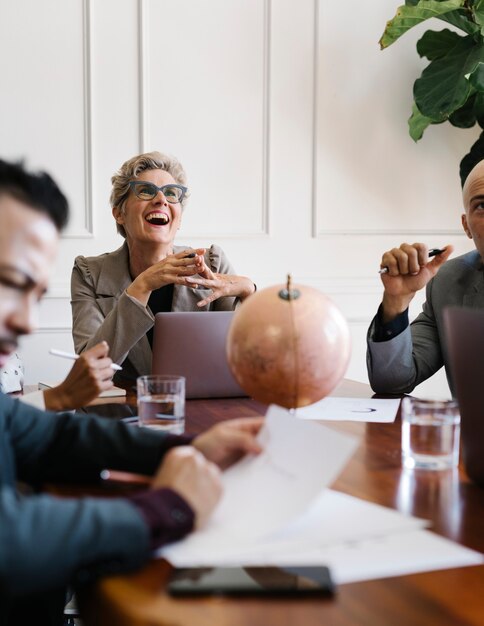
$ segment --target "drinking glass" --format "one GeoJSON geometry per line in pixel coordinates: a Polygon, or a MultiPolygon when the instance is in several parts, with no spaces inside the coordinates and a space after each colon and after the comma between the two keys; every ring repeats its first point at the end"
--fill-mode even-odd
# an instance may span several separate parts
{"type": "Polygon", "coordinates": [[[176,434],[183,434],[185,419],[185,380],[184,376],[158,375],[146,375],[137,378],[137,396],[139,425],[176,434]]]}
{"type": "Polygon", "coordinates": [[[426,400],[410,397],[405,397],[402,402],[402,463],[407,468],[425,469],[434,470],[448,469],[458,465],[459,455],[460,429],[460,415],[458,405],[455,400],[426,400]]]}

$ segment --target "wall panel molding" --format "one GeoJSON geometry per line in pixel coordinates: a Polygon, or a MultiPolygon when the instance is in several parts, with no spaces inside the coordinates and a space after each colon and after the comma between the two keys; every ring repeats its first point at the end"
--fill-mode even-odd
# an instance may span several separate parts
{"type": "MultiPolygon", "coordinates": [[[[261,60],[262,66],[263,84],[261,105],[262,111],[262,173],[260,229],[254,231],[216,232],[216,239],[229,239],[266,238],[270,236],[270,127],[271,83],[271,4],[272,0],[263,0],[263,47],[261,60]]],[[[150,16],[150,0],[138,0],[138,21],[139,111],[139,141],[140,153],[146,152],[150,143],[151,128],[150,119],[150,85],[149,81],[150,63],[150,38],[149,34],[150,16]]],[[[207,240],[207,235],[194,232],[185,231],[183,237],[190,240],[207,240]]]]}
{"type": "Polygon", "coordinates": [[[343,230],[333,229],[327,229],[317,230],[315,235],[313,231],[313,238],[322,239],[329,236],[339,236],[343,237],[350,236],[396,236],[404,238],[407,236],[414,238],[424,236],[437,236],[466,238],[465,232],[461,229],[412,229],[382,229],[378,230],[372,229],[347,229],[343,230]]]}
{"type": "Polygon", "coordinates": [[[139,94],[139,152],[142,153],[146,152],[148,143],[149,113],[148,105],[149,101],[149,84],[147,79],[149,74],[149,33],[148,29],[149,11],[149,5],[147,0],[138,0],[138,60],[139,82],[138,86],[139,94]]]}
{"type": "Polygon", "coordinates": [[[317,202],[318,192],[317,175],[318,171],[317,167],[318,131],[318,101],[319,103],[318,92],[319,60],[319,40],[320,36],[319,29],[319,0],[314,0],[313,33],[313,62],[312,111],[312,165],[311,169],[312,173],[311,206],[311,226],[312,230],[311,234],[314,239],[318,237],[318,225],[317,202]]]}
{"type": "Polygon", "coordinates": [[[263,112],[263,125],[262,134],[263,143],[262,147],[263,159],[262,166],[263,170],[262,175],[262,215],[261,230],[260,234],[269,236],[271,234],[270,227],[270,198],[269,194],[270,184],[270,135],[271,73],[271,0],[264,0],[264,22],[263,31],[264,35],[263,56],[263,100],[262,104],[263,112]]]}
{"type": "MultiPolygon", "coordinates": [[[[391,236],[410,237],[414,238],[430,236],[457,237],[466,237],[461,228],[426,228],[400,227],[396,228],[381,226],[366,228],[334,228],[328,227],[328,220],[330,216],[322,205],[321,199],[322,195],[320,187],[321,182],[319,176],[321,165],[318,159],[318,144],[319,136],[322,126],[321,102],[325,96],[326,92],[337,88],[329,81],[328,85],[324,84],[320,74],[322,58],[331,48],[329,43],[322,40],[321,26],[322,22],[322,12],[326,10],[326,6],[322,0],[314,0],[313,94],[312,101],[313,110],[312,123],[313,127],[312,156],[312,189],[311,212],[311,238],[320,240],[329,237],[341,237],[352,236],[360,238],[370,236],[386,237],[391,236]]],[[[364,154],[365,147],[355,143],[355,147],[364,154]]],[[[335,123],[344,124],[344,118],[335,119],[335,123]]],[[[402,163],[395,159],[395,167],[402,167],[402,163]]],[[[327,16],[333,16],[332,12],[327,9],[327,16]]],[[[404,141],[409,140],[405,129],[404,141]]],[[[382,69],[387,59],[382,58],[382,69]]],[[[356,107],[352,114],[358,115],[356,107]]],[[[365,60],[363,56],[360,62],[365,60]]],[[[394,100],[392,104],[395,109],[394,100]]]]}
{"type": "Polygon", "coordinates": [[[41,334],[50,334],[48,333],[57,334],[66,334],[72,337],[72,326],[67,324],[63,325],[51,326],[45,324],[41,324],[30,336],[35,336],[41,334]]]}
{"type": "Polygon", "coordinates": [[[82,0],[82,35],[83,57],[83,73],[82,77],[83,85],[83,115],[84,137],[84,157],[83,161],[84,169],[84,193],[85,197],[84,216],[84,230],[78,231],[71,231],[62,235],[62,239],[91,239],[95,236],[93,214],[93,181],[92,164],[93,160],[92,153],[93,148],[92,135],[92,106],[91,87],[92,83],[91,48],[91,0],[82,0]]]}

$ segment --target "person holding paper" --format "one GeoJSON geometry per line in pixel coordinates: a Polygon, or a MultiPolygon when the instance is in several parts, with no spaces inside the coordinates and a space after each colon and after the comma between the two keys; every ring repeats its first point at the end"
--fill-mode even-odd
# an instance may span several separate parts
{"type": "MultiPolygon", "coordinates": [[[[195,438],[165,434],[97,417],[40,411],[0,392],[0,623],[5,624],[61,624],[66,586],[88,583],[101,576],[130,571],[140,567],[150,559],[153,549],[182,537],[206,521],[221,496],[220,470],[247,452],[257,453],[261,450],[255,438],[263,419],[242,419],[221,423],[195,438]],[[152,478],[151,487],[133,496],[121,498],[61,498],[17,489],[17,480],[34,488],[47,483],[84,484],[98,479],[102,468],[140,473],[152,478]]],[[[17,347],[19,337],[34,330],[38,304],[47,287],[49,273],[53,267],[60,231],[66,223],[68,211],[66,198],[48,174],[30,174],[21,165],[0,161],[0,369],[4,366],[17,347]]]]}
{"type": "Polygon", "coordinates": [[[111,207],[118,231],[126,241],[117,251],[94,257],[77,257],[74,264],[71,286],[73,322],[73,336],[76,352],[80,353],[101,340],[109,342],[111,356],[115,362],[123,365],[123,371],[115,374],[114,381],[120,382],[151,373],[151,348],[155,313],[165,311],[230,310],[255,291],[255,284],[248,278],[237,275],[222,249],[214,244],[208,249],[201,248],[193,249],[174,245],[174,239],[180,226],[188,192],[185,173],[180,163],[174,158],[155,152],[136,156],[125,162],[112,178],[111,207]]]}
{"type": "MultiPolygon", "coordinates": [[[[113,387],[112,379],[113,373],[111,366],[112,362],[108,355],[109,348],[106,342],[100,342],[77,359],[65,379],[60,384],[50,388],[23,394],[18,398],[23,402],[42,409],[57,411],[77,409],[88,404],[103,392],[113,387]]],[[[0,372],[0,392],[7,393],[22,391],[24,371],[23,365],[18,355],[14,353],[0,372]]]]}
{"type": "Polygon", "coordinates": [[[484,140],[482,135],[461,162],[460,172],[463,191],[463,202],[465,211],[461,218],[463,228],[467,236],[473,240],[476,249],[447,262],[453,250],[452,246],[446,245],[441,253],[428,260],[428,247],[424,243],[404,244],[383,254],[380,267],[389,269],[381,276],[384,288],[383,299],[377,314],[371,323],[368,334],[367,365],[370,383],[375,392],[396,394],[411,393],[416,386],[434,374],[444,365],[450,389],[454,391],[447,358],[442,314],[445,307],[452,305],[482,308],[484,304],[484,140]],[[416,292],[426,287],[426,300],[421,314],[409,325],[408,318],[408,307],[416,292]]]}

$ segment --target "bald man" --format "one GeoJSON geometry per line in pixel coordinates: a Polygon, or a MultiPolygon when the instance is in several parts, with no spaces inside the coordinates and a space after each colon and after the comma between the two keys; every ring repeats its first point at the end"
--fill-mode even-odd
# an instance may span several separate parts
{"type": "Polygon", "coordinates": [[[383,253],[380,267],[388,267],[388,272],[381,275],[384,291],[382,302],[377,313],[370,326],[367,338],[367,366],[371,386],[376,393],[390,393],[395,394],[410,393],[419,384],[445,366],[450,389],[454,391],[448,365],[442,315],[446,306],[462,306],[472,308],[484,308],[484,162],[481,145],[480,153],[464,159],[469,173],[461,171],[463,186],[463,203],[465,211],[461,218],[463,227],[468,237],[474,241],[476,249],[447,262],[453,247],[447,244],[443,253],[429,259],[427,246],[423,243],[405,244],[383,253]],[[422,312],[409,326],[408,307],[415,294],[426,287],[426,299],[422,312]]]}

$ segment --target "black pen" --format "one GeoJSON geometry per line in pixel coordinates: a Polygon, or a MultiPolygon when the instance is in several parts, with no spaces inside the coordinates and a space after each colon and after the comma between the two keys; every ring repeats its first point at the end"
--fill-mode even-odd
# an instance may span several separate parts
{"type": "MultiPolygon", "coordinates": [[[[431,248],[428,253],[428,257],[432,257],[440,254],[444,252],[446,248],[441,249],[437,248],[431,248]]],[[[377,272],[380,274],[384,274],[389,272],[389,268],[387,267],[383,267],[377,272]]]]}

